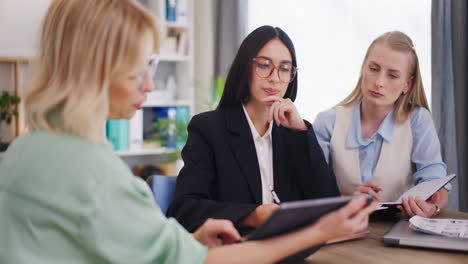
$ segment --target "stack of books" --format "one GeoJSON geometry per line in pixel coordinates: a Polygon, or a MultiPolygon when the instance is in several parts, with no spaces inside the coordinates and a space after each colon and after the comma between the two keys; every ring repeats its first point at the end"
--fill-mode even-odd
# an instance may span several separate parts
{"type": "Polygon", "coordinates": [[[187,0],[166,0],[166,20],[170,22],[187,23],[188,11],[188,4],[187,0]]]}

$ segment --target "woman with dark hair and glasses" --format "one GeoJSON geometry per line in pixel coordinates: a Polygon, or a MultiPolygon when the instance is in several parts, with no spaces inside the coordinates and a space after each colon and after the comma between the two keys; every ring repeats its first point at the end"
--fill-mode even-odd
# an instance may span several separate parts
{"type": "Polygon", "coordinates": [[[168,216],[173,216],[186,228],[190,231],[196,230],[207,218],[230,219],[242,233],[261,224],[277,208],[280,201],[286,201],[335,196],[339,194],[334,177],[329,169],[310,123],[302,119],[294,104],[297,92],[297,65],[295,51],[292,42],[285,32],[276,27],[263,26],[253,31],[242,43],[230,69],[220,103],[216,110],[194,116],[188,127],[189,136],[182,155],[185,164],[178,177],[174,200],[168,211],[168,216]]]}

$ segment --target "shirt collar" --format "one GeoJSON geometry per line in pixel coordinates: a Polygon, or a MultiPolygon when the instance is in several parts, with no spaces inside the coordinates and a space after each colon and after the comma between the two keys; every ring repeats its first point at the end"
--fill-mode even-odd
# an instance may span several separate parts
{"type": "Polygon", "coordinates": [[[271,134],[272,130],[273,120],[269,122],[269,127],[265,134],[261,137],[256,129],[247,112],[244,105],[242,103],[242,107],[247,120],[252,134],[254,140],[256,140],[260,138],[267,139],[267,138],[271,138],[271,134]]]}
{"type": "Polygon", "coordinates": [[[379,128],[374,135],[370,138],[366,139],[362,138],[362,132],[360,119],[361,115],[361,101],[353,106],[351,122],[349,130],[347,137],[346,146],[349,148],[356,148],[362,146],[366,146],[372,142],[375,135],[380,135],[385,141],[391,142],[393,138],[393,134],[395,123],[393,112],[393,109],[389,112],[382,122],[379,128]]]}

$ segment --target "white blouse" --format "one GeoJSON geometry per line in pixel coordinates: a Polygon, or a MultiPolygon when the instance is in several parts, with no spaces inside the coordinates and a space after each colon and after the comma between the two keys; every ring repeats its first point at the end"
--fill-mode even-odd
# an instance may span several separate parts
{"type": "Polygon", "coordinates": [[[272,130],[273,120],[270,122],[269,127],[265,134],[262,136],[260,136],[243,105],[243,109],[249,125],[253,138],[256,150],[260,171],[262,187],[262,203],[265,204],[276,202],[279,203],[279,199],[275,201],[274,194],[273,163],[272,138],[272,130]]]}

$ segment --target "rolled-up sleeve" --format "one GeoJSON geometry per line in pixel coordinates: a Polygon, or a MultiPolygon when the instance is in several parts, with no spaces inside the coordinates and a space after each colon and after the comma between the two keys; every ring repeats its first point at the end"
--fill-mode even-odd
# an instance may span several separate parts
{"type": "MultiPolygon", "coordinates": [[[[432,118],[429,111],[424,108],[420,107],[411,112],[411,123],[413,142],[412,163],[416,166],[416,171],[413,175],[413,179],[415,184],[447,176],[446,165],[442,160],[440,142],[434,126],[432,118]]],[[[451,190],[451,185],[448,184],[444,187],[448,190],[451,190]]]]}

